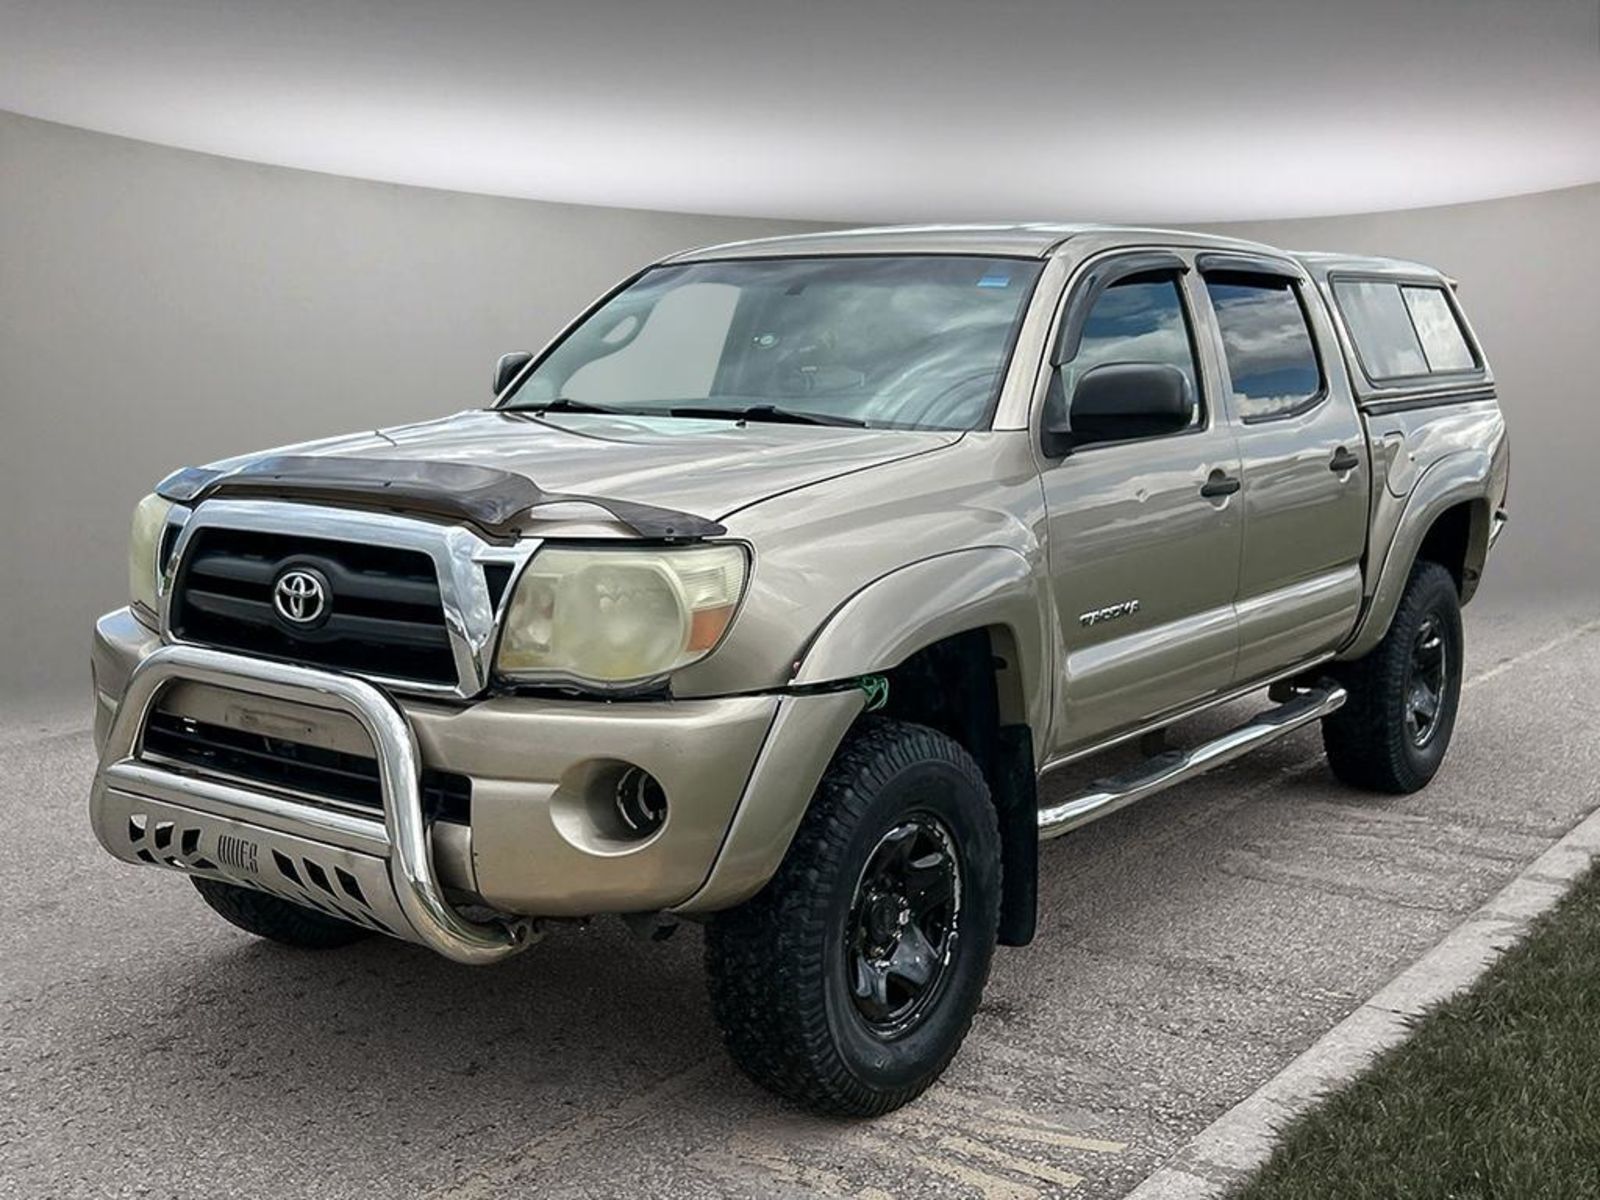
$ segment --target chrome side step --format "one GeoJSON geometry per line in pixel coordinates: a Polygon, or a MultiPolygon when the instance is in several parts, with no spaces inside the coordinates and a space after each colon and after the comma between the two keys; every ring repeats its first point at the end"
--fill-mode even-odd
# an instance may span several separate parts
{"type": "Polygon", "coordinates": [[[1343,705],[1348,695],[1343,687],[1327,682],[1300,694],[1216,739],[1189,750],[1173,750],[1155,756],[1123,774],[1097,781],[1090,790],[1039,811],[1039,838],[1054,838],[1230,761],[1333,713],[1343,705]]]}

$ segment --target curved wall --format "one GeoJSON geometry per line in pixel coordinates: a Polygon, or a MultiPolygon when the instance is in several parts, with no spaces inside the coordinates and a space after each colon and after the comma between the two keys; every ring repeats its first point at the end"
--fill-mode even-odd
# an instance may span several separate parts
{"type": "Polygon", "coordinates": [[[487,404],[494,358],[508,349],[535,348],[573,313],[622,276],[671,250],[804,228],[795,224],[498,199],[355,180],[186,152],[0,112],[0,709],[87,695],[87,638],[94,615],[124,601],[126,530],[133,503],[173,467],[299,439],[432,416],[487,404]]]}
{"type": "MultiPolygon", "coordinates": [[[[126,527],[132,503],[172,467],[297,439],[436,415],[486,403],[493,358],[506,349],[536,346],[573,312],[620,276],[661,254],[690,245],[803,228],[786,223],[547,204],[388,185],[209,157],[0,113],[0,710],[87,699],[87,635],[94,615],[123,601],[126,527]]],[[[1227,231],[1295,248],[1345,249],[1422,259],[1452,272],[1496,369],[1513,439],[1513,522],[1483,591],[1491,605],[1570,596],[1600,613],[1600,503],[1593,449],[1600,441],[1594,343],[1600,327],[1600,185],[1497,201],[1375,215],[1228,226],[1227,231]]]]}
{"type": "Polygon", "coordinates": [[[1338,250],[1400,257],[1433,264],[1458,279],[1461,300],[1492,364],[1511,437],[1511,521],[1486,575],[1478,610],[1508,612],[1532,605],[1556,605],[1576,619],[1600,619],[1600,324],[1600,184],[1471,204],[1344,217],[1236,224],[1217,229],[1294,249],[1338,250]]]}

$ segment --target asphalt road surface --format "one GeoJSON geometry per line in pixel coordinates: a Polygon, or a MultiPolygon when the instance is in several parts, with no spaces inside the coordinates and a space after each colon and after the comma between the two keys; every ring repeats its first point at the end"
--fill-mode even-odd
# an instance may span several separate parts
{"type": "Polygon", "coordinates": [[[1468,684],[1452,751],[1435,784],[1414,798],[1373,797],[1343,789],[1328,776],[1314,729],[1045,847],[1040,938],[1027,950],[1001,950],[974,1030],[946,1079],[918,1103],[880,1122],[839,1124],[796,1113],[745,1082],[724,1059],[708,1011],[695,928],[659,945],[637,942],[614,921],[561,930],[508,966],[474,971],[385,939],[319,955],[259,943],[216,919],[178,876],[116,864],[95,846],[84,815],[93,748],[80,722],[32,712],[0,726],[0,1161],[0,1197],[302,1197],[799,1197],[1113,1197],[1299,1053],[1600,803],[1600,603],[1498,608],[1489,599],[1468,609],[1468,684]]]}

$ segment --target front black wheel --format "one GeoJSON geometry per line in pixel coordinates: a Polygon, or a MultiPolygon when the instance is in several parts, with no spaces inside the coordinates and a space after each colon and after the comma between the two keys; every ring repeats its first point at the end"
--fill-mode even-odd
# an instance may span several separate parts
{"type": "Polygon", "coordinates": [[[1459,702],[1463,668],[1463,642],[1458,593],[1453,576],[1440,564],[1420,560],[1413,568],[1388,633],[1368,655],[1339,669],[1338,677],[1349,693],[1346,704],[1323,722],[1324,743],[1331,768],[1341,781],[1364,789],[1401,794],[1417,791],[1428,783],[1440,767],[1451,738],[1459,702]]]}
{"type": "Polygon", "coordinates": [[[996,813],[980,770],[961,746],[933,729],[876,717],[858,725],[834,758],[776,876],[756,898],[714,920],[707,932],[707,961],[714,1011],[733,1059],[756,1082],[809,1108],[832,1115],[873,1116],[908,1103],[936,1080],[957,1052],[979,1002],[995,946],[1000,894],[1000,852],[996,813]]]}

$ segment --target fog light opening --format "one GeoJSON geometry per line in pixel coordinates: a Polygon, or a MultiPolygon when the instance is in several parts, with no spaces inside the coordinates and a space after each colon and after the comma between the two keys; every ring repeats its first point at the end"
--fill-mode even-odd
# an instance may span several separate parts
{"type": "Polygon", "coordinates": [[[638,767],[628,767],[616,780],[613,802],[617,817],[630,835],[636,838],[647,837],[660,829],[666,819],[667,799],[662,786],[652,775],[638,767]]]}
{"type": "Polygon", "coordinates": [[[587,854],[614,855],[633,853],[653,843],[668,822],[669,804],[665,787],[650,772],[634,764],[613,759],[595,759],[576,764],[567,771],[549,801],[550,818],[556,830],[570,844],[587,854]]]}

